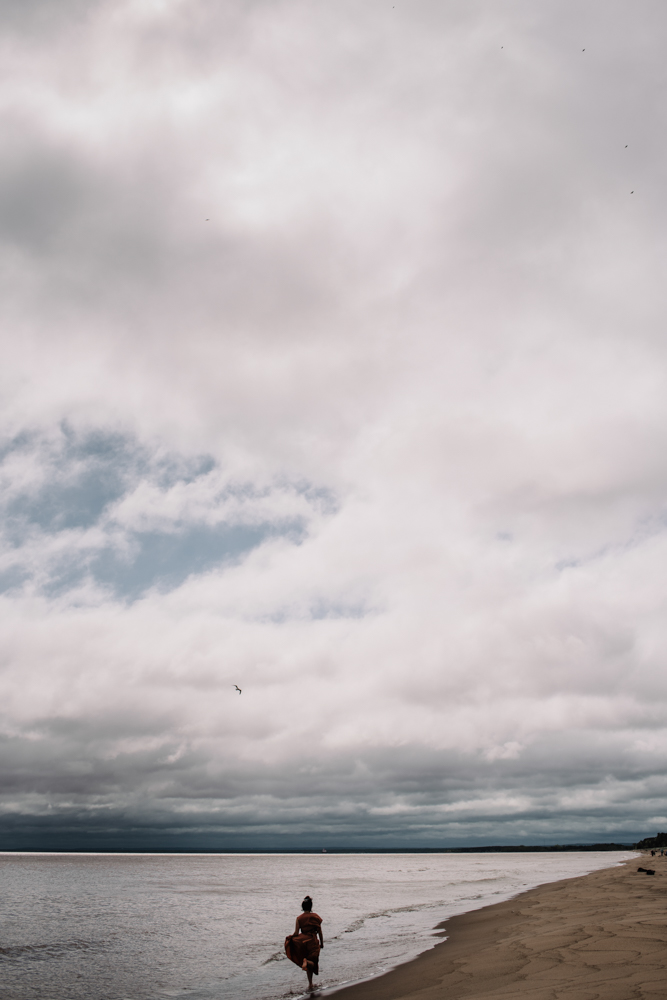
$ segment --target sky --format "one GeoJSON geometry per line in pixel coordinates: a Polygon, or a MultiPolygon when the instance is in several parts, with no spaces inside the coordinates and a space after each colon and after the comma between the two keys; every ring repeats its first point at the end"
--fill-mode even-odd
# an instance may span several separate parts
{"type": "Polygon", "coordinates": [[[637,840],[667,827],[667,366],[665,255],[667,239],[666,8],[653,0],[243,0],[0,0],[0,119],[4,143],[0,166],[0,483],[0,847],[262,848],[421,847],[637,840]]]}

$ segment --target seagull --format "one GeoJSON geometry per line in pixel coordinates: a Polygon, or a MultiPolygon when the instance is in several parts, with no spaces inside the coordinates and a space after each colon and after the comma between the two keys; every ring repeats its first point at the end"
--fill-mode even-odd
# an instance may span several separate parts
{"type": "Polygon", "coordinates": [[[242,692],[242,690],[238,687],[239,686],[235,684],[233,685],[240,695],[242,692]]]}

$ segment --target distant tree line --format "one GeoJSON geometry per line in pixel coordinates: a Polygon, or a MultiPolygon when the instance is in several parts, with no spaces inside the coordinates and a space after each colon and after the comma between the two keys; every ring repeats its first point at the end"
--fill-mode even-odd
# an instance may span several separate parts
{"type": "Polygon", "coordinates": [[[656,836],[643,839],[633,846],[640,849],[663,848],[667,848],[667,832],[659,832],[656,836]]]}
{"type": "Polygon", "coordinates": [[[443,849],[440,853],[495,853],[504,852],[508,853],[529,852],[570,852],[593,851],[615,851],[632,849],[638,846],[634,844],[604,843],[587,844],[523,845],[498,845],[443,849]]]}

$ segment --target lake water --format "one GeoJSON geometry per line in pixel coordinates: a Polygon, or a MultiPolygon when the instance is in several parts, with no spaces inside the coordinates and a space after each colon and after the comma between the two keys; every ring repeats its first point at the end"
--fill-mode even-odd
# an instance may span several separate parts
{"type": "Polygon", "coordinates": [[[585,873],[635,856],[633,852],[451,855],[444,854],[200,855],[122,855],[0,854],[0,975],[2,1000],[234,1000],[276,1000],[303,995],[307,977],[283,955],[284,936],[292,932],[302,897],[309,892],[324,923],[325,948],[320,958],[320,987],[332,987],[385,970],[437,944],[434,926],[447,917],[505,899],[535,885],[585,873]]]}

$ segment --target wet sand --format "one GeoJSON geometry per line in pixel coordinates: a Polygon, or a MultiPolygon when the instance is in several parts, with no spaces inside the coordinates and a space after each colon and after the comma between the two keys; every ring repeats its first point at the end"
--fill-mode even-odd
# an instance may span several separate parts
{"type": "Polygon", "coordinates": [[[515,1000],[667,1000],[667,859],[644,854],[616,868],[605,869],[583,876],[537,887],[507,901],[449,919],[441,925],[448,939],[410,962],[382,976],[344,988],[335,994],[336,1000],[515,1000]],[[656,869],[655,877],[636,872],[639,866],[656,869]]]}

